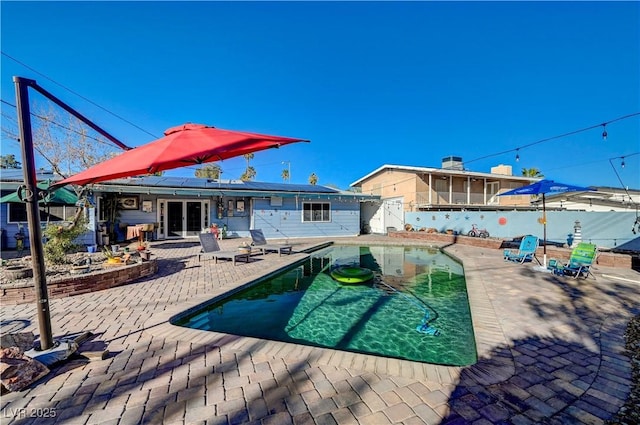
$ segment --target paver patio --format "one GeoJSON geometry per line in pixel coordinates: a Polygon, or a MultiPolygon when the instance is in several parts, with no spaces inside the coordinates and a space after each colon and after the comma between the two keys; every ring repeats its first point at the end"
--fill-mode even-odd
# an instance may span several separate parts
{"type": "MultiPolygon", "coordinates": [[[[55,337],[90,331],[97,335],[92,345],[108,348],[111,354],[106,360],[71,360],[26,390],[1,396],[2,423],[121,424],[155,423],[206,424],[381,424],[500,423],[599,424],[614,414],[625,401],[630,389],[630,364],[624,353],[623,332],[628,321],[640,311],[640,274],[630,269],[595,267],[596,280],[573,280],[535,271],[532,266],[504,262],[499,251],[452,244],[445,249],[464,263],[479,356],[478,364],[464,368],[433,365],[179,328],[166,323],[171,316],[303,258],[306,254],[256,256],[249,264],[197,262],[198,240],[154,241],[152,249],[159,262],[159,272],[153,277],[113,289],[49,301],[55,337]],[[55,413],[55,417],[43,418],[43,413],[55,413]]],[[[38,331],[35,304],[3,305],[0,315],[2,333],[17,331],[38,331]]],[[[413,243],[380,236],[365,236],[338,240],[342,243],[384,244],[413,243]]],[[[294,251],[316,244],[319,240],[294,241],[294,251]]],[[[222,240],[222,248],[235,246],[237,241],[222,240]]]]}

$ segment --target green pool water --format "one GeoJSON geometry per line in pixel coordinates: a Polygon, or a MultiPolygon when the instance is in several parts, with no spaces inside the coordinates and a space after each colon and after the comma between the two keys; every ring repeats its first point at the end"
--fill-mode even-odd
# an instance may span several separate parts
{"type": "Polygon", "coordinates": [[[278,275],[257,283],[234,294],[217,298],[201,310],[178,318],[174,324],[191,328],[321,347],[429,363],[460,366],[475,364],[477,357],[473,329],[462,265],[437,249],[389,246],[332,246],[313,253],[310,258],[278,275]],[[375,277],[370,283],[362,285],[342,285],[329,276],[330,269],[340,265],[354,265],[371,269],[375,272],[375,277]],[[426,318],[426,332],[418,332],[426,318]]]}

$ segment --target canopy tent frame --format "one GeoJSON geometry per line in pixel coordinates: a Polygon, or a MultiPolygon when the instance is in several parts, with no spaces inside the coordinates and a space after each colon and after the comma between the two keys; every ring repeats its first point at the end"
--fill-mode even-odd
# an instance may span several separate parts
{"type": "Polygon", "coordinates": [[[38,193],[29,96],[29,88],[32,88],[86,124],[94,130],[124,150],[129,150],[130,148],[77,111],[37,84],[35,80],[14,76],[13,79],[16,93],[17,117],[23,167],[23,174],[25,191],[27,195],[24,200],[26,204],[27,221],[32,261],[33,274],[36,297],[36,305],[40,334],[40,349],[44,351],[54,347],[45,267],[38,199],[38,193]]]}

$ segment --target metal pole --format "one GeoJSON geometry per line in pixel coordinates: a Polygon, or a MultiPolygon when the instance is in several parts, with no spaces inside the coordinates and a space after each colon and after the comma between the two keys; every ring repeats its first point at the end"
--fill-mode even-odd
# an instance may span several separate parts
{"type": "Polygon", "coordinates": [[[546,214],[545,195],[546,194],[542,193],[543,215],[543,241],[544,245],[543,246],[543,265],[546,269],[547,261],[547,251],[546,247],[547,241],[547,232],[546,234],[547,225],[546,214]]]}
{"type": "Polygon", "coordinates": [[[38,193],[30,114],[28,91],[29,81],[18,77],[13,77],[16,91],[17,114],[22,155],[24,181],[26,186],[26,207],[29,237],[37,305],[37,310],[40,333],[41,350],[46,350],[53,347],[53,340],[46,279],[46,271],[44,261],[44,254],[38,202],[38,193]]]}
{"type": "Polygon", "coordinates": [[[124,150],[130,150],[131,148],[123,143],[107,132],[98,126],[79,112],[63,102],[55,96],[37,84],[35,80],[25,79],[27,78],[16,77],[21,79],[23,83],[31,87],[55,103],[66,111],[74,116],[119,147],[124,150]]]}

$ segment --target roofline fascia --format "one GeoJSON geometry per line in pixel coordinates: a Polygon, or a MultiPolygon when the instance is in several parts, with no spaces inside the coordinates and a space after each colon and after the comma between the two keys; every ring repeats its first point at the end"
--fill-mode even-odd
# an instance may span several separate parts
{"type": "Polygon", "coordinates": [[[404,166],[385,164],[361,178],[350,184],[350,188],[360,184],[365,180],[385,170],[391,170],[408,171],[412,172],[440,174],[455,176],[475,177],[486,178],[498,178],[514,180],[520,180],[528,182],[535,182],[543,179],[544,178],[510,175],[496,174],[463,170],[456,170],[426,167],[404,166]]]}
{"type": "Polygon", "coordinates": [[[271,191],[259,191],[243,190],[208,188],[172,187],[162,187],[162,188],[131,185],[109,185],[95,184],[92,190],[99,192],[112,193],[122,192],[145,195],[192,196],[199,197],[228,196],[260,197],[267,198],[272,196],[287,197],[313,197],[336,198],[368,199],[375,200],[380,198],[380,196],[357,193],[352,194],[340,192],[327,193],[323,192],[301,192],[271,191]]]}

